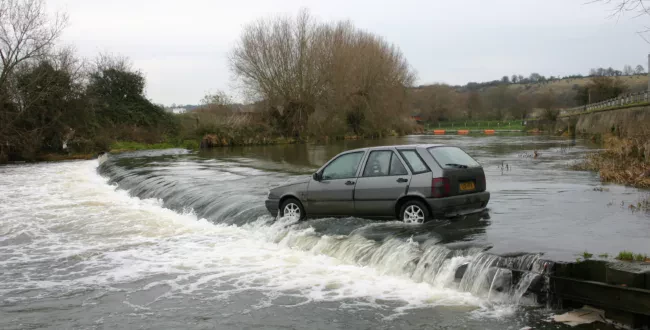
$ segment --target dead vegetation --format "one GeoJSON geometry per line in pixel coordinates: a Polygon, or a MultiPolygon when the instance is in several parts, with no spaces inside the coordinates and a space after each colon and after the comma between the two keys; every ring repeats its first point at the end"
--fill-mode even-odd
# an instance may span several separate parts
{"type": "Polygon", "coordinates": [[[588,155],[585,160],[574,166],[575,169],[582,170],[594,171],[599,173],[602,181],[626,185],[639,188],[650,188],[650,134],[640,134],[632,137],[619,137],[611,135],[604,137],[603,142],[606,149],[601,152],[588,155]]]}

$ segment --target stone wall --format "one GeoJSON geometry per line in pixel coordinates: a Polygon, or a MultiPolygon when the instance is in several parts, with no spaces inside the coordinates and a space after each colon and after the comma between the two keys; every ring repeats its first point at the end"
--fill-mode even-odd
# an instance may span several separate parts
{"type": "Polygon", "coordinates": [[[573,117],[562,117],[559,121],[566,124],[573,121],[576,123],[575,128],[577,133],[582,134],[597,134],[616,133],[623,137],[632,137],[650,133],[650,106],[642,106],[640,107],[635,107],[615,110],[596,112],[577,116],[577,120],[573,117]]]}
{"type": "Polygon", "coordinates": [[[526,129],[539,129],[551,134],[555,134],[567,132],[574,133],[581,135],[601,135],[609,133],[614,133],[622,137],[637,137],[641,135],[650,136],[650,106],[640,106],[627,108],[595,112],[571,116],[559,117],[556,121],[542,120],[532,120],[527,122],[526,129]]]}

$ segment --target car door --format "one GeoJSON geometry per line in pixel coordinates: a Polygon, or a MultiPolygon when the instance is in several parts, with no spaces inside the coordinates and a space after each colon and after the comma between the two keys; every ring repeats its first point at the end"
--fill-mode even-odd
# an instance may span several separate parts
{"type": "Polygon", "coordinates": [[[353,215],[354,211],[354,205],[353,194],[360,163],[366,151],[359,151],[342,154],[331,161],[319,171],[321,178],[320,180],[311,179],[308,186],[307,197],[307,213],[311,215],[328,216],[336,216],[353,215]]]}
{"type": "Polygon", "coordinates": [[[362,172],[356,183],[354,196],[355,202],[355,214],[361,216],[368,216],[395,217],[395,205],[397,200],[406,194],[411,176],[401,159],[395,151],[389,149],[387,150],[373,150],[369,154],[362,172]]]}

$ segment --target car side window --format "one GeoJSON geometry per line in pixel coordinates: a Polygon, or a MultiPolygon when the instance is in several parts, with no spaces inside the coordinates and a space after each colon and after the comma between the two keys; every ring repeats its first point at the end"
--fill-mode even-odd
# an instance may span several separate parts
{"type": "Polygon", "coordinates": [[[429,169],[424,162],[420,157],[415,150],[400,150],[401,154],[411,169],[413,174],[417,174],[427,172],[429,171],[429,169]]]}
{"type": "Polygon", "coordinates": [[[382,150],[380,151],[373,151],[370,153],[363,172],[363,177],[393,176],[403,175],[407,175],[408,173],[401,161],[394,152],[387,150],[382,150]]]}
{"type": "Polygon", "coordinates": [[[364,167],[363,177],[368,177],[385,176],[389,175],[389,173],[391,162],[392,151],[383,150],[385,151],[372,151],[369,155],[365,168],[364,167]]]}
{"type": "Polygon", "coordinates": [[[401,161],[395,153],[392,153],[391,163],[390,170],[390,175],[393,176],[403,175],[407,175],[408,173],[401,161]]]}
{"type": "Polygon", "coordinates": [[[364,154],[364,152],[357,152],[345,154],[337,158],[324,168],[322,175],[323,180],[343,179],[356,177],[357,170],[359,165],[360,161],[364,154]]]}

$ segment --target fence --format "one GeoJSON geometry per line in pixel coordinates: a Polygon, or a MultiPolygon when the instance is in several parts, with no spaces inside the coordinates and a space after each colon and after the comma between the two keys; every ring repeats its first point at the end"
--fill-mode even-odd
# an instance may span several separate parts
{"type": "Polygon", "coordinates": [[[426,127],[428,129],[435,129],[439,128],[452,129],[469,129],[492,128],[496,129],[503,128],[520,128],[524,125],[521,120],[505,120],[501,121],[497,120],[465,120],[461,121],[441,121],[435,124],[431,123],[427,124],[426,127]]]}
{"type": "Polygon", "coordinates": [[[628,94],[611,99],[599,102],[577,107],[565,109],[560,110],[560,116],[568,116],[575,115],[580,113],[609,108],[623,106],[631,104],[646,102],[650,102],[650,94],[647,90],[642,92],[628,94]]]}

